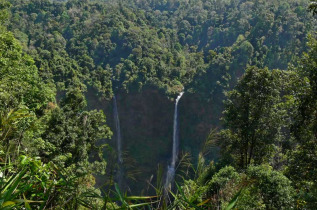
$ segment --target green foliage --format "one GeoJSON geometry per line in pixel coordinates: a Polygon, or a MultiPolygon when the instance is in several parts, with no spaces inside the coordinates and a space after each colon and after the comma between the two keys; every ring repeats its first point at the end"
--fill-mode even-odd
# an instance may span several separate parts
{"type": "Polygon", "coordinates": [[[302,193],[299,193],[299,201],[300,205],[310,208],[316,205],[316,191],[317,187],[316,182],[316,169],[317,147],[316,143],[317,135],[317,120],[316,116],[317,110],[316,108],[317,102],[316,98],[317,94],[317,77],[316,73],[317,59],[316,55],[317,51],[317,42],[314,38],[310,37],[309,48],[309,52],[304,54],[299,63],[297,70],[303,81],[305,81],[305,88],[299,90],[295,99],[297,105],[294,119],[292,123],[292,132],[297,144],[288,154],[289,161],[287,165],[287,175],[296,183],[296,187],[300,189],[302,193]]]}
{"type": "Polygon", "coordinates": [[[3,110],[10,108],[16,108],[21,104],[25,105],[32,110],[38,112],[44,109],[50,101],[54,101],[54,88],[42,82],[38,74],[37,69],[31,57],[24,54],[17,40],[14,39],[13,35],[9,32],[0,33],[0,88],[1,92],[0,97],[0,109],[3,110]]]}
{"type": "MultiPolygon", "coordinates": [[[[47,207],[68,206],[70,209],[72,205],[77,203],[77,196],[80,196],[80,191],[85,191],[90,190],[92,181],[86,178],[88,175],[80,176],[72,176],[59,168],[52,161],[46,164],[42,163],[41,158],[36,156],[32,158],[21,154],[24,154],[28,152],[21,139],[24,133],[30,126],[30,122],[34,121],[34,115],[30,114],[30,110],[24,109],[12,110],[8,113],[2,113],[0,116],[0,134],[2,143],[0,149],[0,204],[2,209],[9,209],[23,205],[27,209],[43,209],[47,207]]],[[[87,201],[93,202],[91,198],[87,201]]]]}
{"type": "Polygon", "coordinates": [[[7,209],[19,206],[23,204],[27,209],[31,209],[31,207],[40,206],[48,200],[42,200],[42,198],[49,197],[48,194],[53,192],[52,187],[56,184],[57,186],[57,181],[50,181],[56,179],[55,174],[50,170],[51,166],[47,165],[43,165],[40,160],[32,159],[25,156],[21,156],[18,164],[16,165],[11,164],[5,165],[1,169],[0,174],[1,172],[0,191],[1,189],[0,198],[0,206],[7,209]]]}
{"type": "Polygon", "coordinates": [[[13,162],[1,163],[2,166],[0,172],[0,201],[1,209],[23,208],[22,205],[27,209],[44,209],[48,208],[69,209],[88,207],[95,209],[101,209],[103,204],[99,190],[93,188],[94,178],[90,175],[72,177],[63,170],[51,162],[47,164],[42,163],[39,157],[33,158],[21,155],[18,161],[13,162]]]}
{"type": "Polygon", "coordinates": [[[261,165],[259,166],[249,166],[243,174],[243,172],[239,173],[231,166],[226,166],[213,175],[210,181],[205,185],[193,180],[185,181],[183,185],[179,187],[175,197],[174,205],[176,205],[182,208],[197,209],[201,208],[204,209],[208,208],[239,209],[289,209],[295,207],[295,191],[291,184],[290,180],[280,172],[274,170],[268,165],[261,165]]]}
{"type": "MultiPolygon", "coordinates": [[[[309,37],[309,49],[304,48],[308,33],[316,30],[315,20],[304,10],[307,6],[316,15],[316,2],[288,0],[274,1],[238,0],[234,1],[176,0],[158,1],[154,0],[128,1],[85,1],[11,0],[12,6],[4,0],[0,1],[0,208],[50,209],[130,209],[134,208],[231,209],[286,209],[297,208],[312,209],[316,206],[317,108],[317,43],[313,35],[309,37]],[[106,124],[106,119],[102,111],[88,110],[85,95],[88,86],[94,88],[99,98],[109,99],[119,91],[133,92],[148,87],[159,89],[170,97],[184,90],[198,94],[206,100],[221,100],[225,91],[224,127],[219,134],[212,132],[199,156],[195,175],[170,192],[174,200],[169,202],[162,192],[162,169],[158,175],[157,196],[129,196],[113,183],[112,171],[107,171],[110,176],[105,182],[107,193],[95,188],[95,174],[104,174],[106,169],[105,146],[112,133],[106,124]],[[220,146],[221,163],[206,165],[207,155],[215,145],[220,146]],[[302,58],[287,71],[268,69],[279,68],[286,69],[289,62],[302,53],[302,58]],[[6,26],[13,32],[8,33],[6,26]]],[[[188,155],[184,155],[179,164],[179,171],[184,167],[183,174],[188,176],[190,167],[188,155]]]]}
{"type": "Polygon", "coordinates": [[[0,25],[1,23],[0,27],[0,31],[4,29],[2,28],[4,23],[6,22],[9,16],[8,8],[10,7],[10,3],[4,0],[1,0],[0,3],[0,25]]]}
{"type": "MultiPolygon", "coordinates": [[[[80,205],[78,201],[82,200],[95,206],[99,205],[94,198],[82,197],[88,191],[93,191],[100,194],[94,187],[94,177],[90,174],[104,171],[106,163],[101,157],[102,145],[97,146],[96,142],[104,138],[108,138],[112,134],[105,124],[105,117],[102,112],[94,111],[86,111],[86,102],[79,83],[78,88],[69,88],[59,108],[55,103],[55,87],[52,83],[43,81],[32,58],[24,53],[18,41],[14,38],[12,33],[1,27],[0,34],[0,139],[1,143],[0,150],[0,190],[0,203],[1,209],[21,208],[32,209],[57,208],[64,209],[76,209],[80,205]],[[83,147],[77,147],[73,144],[81,145],[83,147]],[[93,158],[94,162],[93,162],[88,158],[93,158]]],[[[5,14],[3,9],[6,3],[1,2],[1,15],[5,14]]],[[[78,82],[75,77],[69,84],[75,86],[78,82]]]]}
{"type": "Polygon", "coordinates": [[[208,184],[208,191],[211,193],[215,193],[219,192],[219,190],[223,188],[230,182],[239,181],[240,178],[239,175],[232,166],[229,166],[222,168],[219,172],[214,175],[208,184]]]}
{"type": "Polygon", "coordinates": [[[266,159],[270,158],[273,149],[273,145],[277,140],[282,121],[277,109],[277,105],[279,98],[279,87],[274,75],[279,73],[276,71],[271,72],[267,69],[259,69],[255,67],[250,67],[238,83],[235,89],[226,93],[228,99],[225,102],[225,108],[223,120],[227,129],[222,131],[222,141],[220,142],[223,155],[229,159],[227,160],[234,159],[242,169],[252,163],[260,164],[266,159]]]}
{"type": "Polygon", "coordinates": [[[25,140],[45,161],[52,161],[79,175],[86,174],[95,171],[104,172],[107,163],[103,160],[103,148],[106,144],[100,144],[97,146],[98,141],[102,139],[108,139],[112,134],[110,130],[105,124],[105,117],[102,111],[98,111],[94,110],[90,111],[86,111],[86,102],[83,93],[77,88],[73,88],[68,90],[65,97],[61,102],[61,107],[56,107],[46,113],[45,117],[39,120],[39,124],[46,125],[36,133],[32,135],[30,139],[25,140]],[[89,161],[89,158],[93,158],[94,162],[89,161]]]}
{"type": "Polygon", "coordinates": [[[246,173],[248,185],[241,195],[236,207],[246,209],[254,208],[263,209],[289,209],[294,207],[294,196],[293,198],[295,192],[291,184],[290,180],[281,173],[277,171],[272,170],[271,166],[265,165],[260,166],[251,166],[247,169],[246,173]]]}
{"type": "MultiPolygon", "coordinates": [[[[61,170],[56,167],[53,163],[43,164],[39,157],[35,158],[31,158],[23,155],[21,155],[17,161],[13,162],[1,163],[2,166],[0,172],[1,175],[0,180],[0,205],[1,209],[25,208],[26,209],[42,209],[51,208],[70,209],[78,202],[76,196],[81,195],[78,191],[76,193],[76,184],[84,189],[82,185],[76,181],[65,179],[66,175],[61,173],[61,170]]],[[[86,202],[90,201],[86,198],[86,202]]]]}
{"type": "Polygon", "coordinates": [[[309,6],[310,11],[315,15],[317,14],[317,2],[314,0],[310,0],[311,2],[309,6]]]}
{"type": "Polygon", "coordinates": [[[223,87],[228,86],[228,80],[234,79],[242,74],[244,69],[249,63],[261,67],[268,66],[272,68],[278,67],[285,68],[293,56],[290,52],[299,53],[304,50],[305,35],[313,28],[312,19],[307,13],[296,10],[297,6],[305,7],[307,2],[301,1],[258,2],[253,0],[228,2],[224,1],[211,2],[198,0],[190,1],[168,1],[164,3],[157,1],[122,1],[118,3],[110,1],[102,2],[79,2],[75,0],[67,2],[37,1],[12,1],[12,14],[10,28],[15,31],[24,42],[26,49],[34,58],[42,76],[47,81],[55,80],[60,90],[68,86],[74,76],[79,77],[81,83],[94,87],[98,92],[99,96],[111,99],[112,93],[120,90],[137,91],[148,85],[154,86],[162,90],[168,95],[174,95],[185,86],[194,92],[198,92],[204,97],[210,99],[214,92],[219,93],[223,87]],[[208,50],[214,50],[218,55],[213,59],[208,61],[208,50]],[[198,16],[193,16],[193,11],[198,16]]]}

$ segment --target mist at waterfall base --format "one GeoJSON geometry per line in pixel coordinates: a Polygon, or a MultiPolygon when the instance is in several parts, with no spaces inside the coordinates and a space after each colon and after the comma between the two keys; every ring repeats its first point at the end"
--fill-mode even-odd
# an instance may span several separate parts
{"type": "Polygon", "coordinates": [[[165,184],[164,187],[165,193],[168,192],[169,189],[172,189],[172,184],[174,180],[175,174],[175,168],[178,155],[179,143],[179,136],[178,113],[178,105],[179,101],[183,95],[184,93],[185,92],[181,92],[176,99],[175,104],[174,114],[173,129],[173,139],[172,158],[170,166],[169,164],[168,166],[165,184]]]}

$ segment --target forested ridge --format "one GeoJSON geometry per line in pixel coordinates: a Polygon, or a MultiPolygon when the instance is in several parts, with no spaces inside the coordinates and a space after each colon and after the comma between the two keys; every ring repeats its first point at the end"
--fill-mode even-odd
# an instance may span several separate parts
{"type": "Polygon", "coordinates": [[[133,0],[78,0],[60,1],[38,0],[0,0],[0,142],[0,209],[286,209],[314,209],[317,205],[317,80],[316,1],[300,0],[133,0]],[[178,154],[175,167],[168,164],[172,145],[174,154],[178,154]],[[180,153],[174,151],[175,140],[180,140],[180,153]],[[171,183],[167,182],[170,171],[176,174],[171,183]]]}
{"type": "Polygon", "coordinates": [[[54,81],[60,88],[67,87],[69,78],[76,76],[84,83],[95,87],[102,96],[111,97],[111,89],[139,90],[145,85],[155,85],[169,94],[177,94],[181,86],[190,87],[195,91],[204,93],[210,91],[218,80],[226,85],[229,76],[240,76],[247,65],[267,66],[271,69],[276,68],[286,69],[288,64],[294,56],[298,56],[305,49],[305,45],[307,33],[315,28],[314,20],[307,11],[307,1],[201,1],[196,1],[169,1],[162,5],[161,1],[156,2],[128,1],[105,3],[82,1],[70,1],[63,3],[44,1],[13,1],[11,21],[9,27],[23,43],[29,54],[33,56],[43,78],[54,81]],[[199,77],[209,78],[205,82],[200,81],[199,77]],[[77,70],[73,74],[72,69],[77,70]]]}

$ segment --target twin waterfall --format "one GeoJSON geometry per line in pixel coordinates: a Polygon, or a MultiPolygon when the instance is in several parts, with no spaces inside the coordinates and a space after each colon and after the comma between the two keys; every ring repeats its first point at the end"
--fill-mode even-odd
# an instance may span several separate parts
{"type": "Polygon", "coordinates": [[[164,187],[165,193],[169,192],[168,191],[171,187],[171,185],[174,180],[175,173],[175,169],[178,153],[179,140],[178,121],[178,105],[179,101],[183,95],[184,93],[185,92],[181,92],[178,96],[175,103],[174,115],[173,130],[173,140],[172,159],[171,163],[168,167],[166,178],[166,181],[164,187]]]}
{"type": "MultiPolygon", "coordinates": [[[[178,105],[179,101],[183,95],[184,93],[185,92],[181,92],[176,99],[175,106],[174,114],[173,131],[173,142],[172,155],[172,159],[167,171],[166,178],[166,180],[164,186],[165,193],[168,193],[169,189],[171,189],[171,186],[174,180],[176,163],[178,155],[179,138],[178,121],[178,105]]],[[[119,169],[117,175],[118,182],[119,186],[122,185],[123,172],[122,167],[123,162],[122,155],[122,150],[121,133],[119,116],[118,112],[117,101],[116,96],[113,96],[113,106],[114,118],[116,133],[117,148],[118,160],[119,169]]]]}

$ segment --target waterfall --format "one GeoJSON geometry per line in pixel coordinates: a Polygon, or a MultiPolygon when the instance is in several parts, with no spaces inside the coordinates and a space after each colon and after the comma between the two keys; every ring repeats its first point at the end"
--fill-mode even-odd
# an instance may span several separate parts
{"type": "Polygon", "coordinates": [[[117,150],[118,162],[118,169],[116,175],[116,180],[118,184],[120,190],[123,190],[123,185],[124,187],[123,180],[124,175],[123,168],[122,149],[121,134],[120,123],[118,109],[116,96],[114,94],[113,99],[113,106],[114,118],[116,133],[117,150]]]}
{"type": "Polygon", "coordinates": [[[171,163],[168,167],[164,189],[166,194],[168,190],[174,179],[175,173],[175,169],[178,153],[179,138],[178,123],[178,105],[179,101],[183,95],[184,93],[185,92],[181,92],[176,99],[174,113],[173,132],[173,142],[172,159],[171,163]]]}
{"type": "Polygon", "coordinates": [[[114,94],[113,99],[113,107],[114,115],[114,119],[116,130],[117,149],[118,157],[118,161],[121,165],[123,161],[122,157],[121,144],[121,134],[120,123],[118,111],[117,104],[116,96],[114,94]]]}

